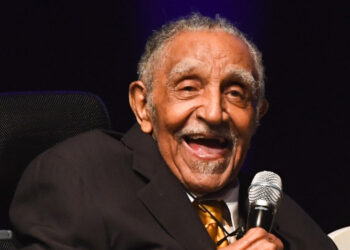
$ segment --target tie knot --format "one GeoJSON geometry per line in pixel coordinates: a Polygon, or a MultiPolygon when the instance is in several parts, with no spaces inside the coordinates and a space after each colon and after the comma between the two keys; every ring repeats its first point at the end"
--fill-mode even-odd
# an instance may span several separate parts
{"type": "Polygon", "coordinates": [[[214,200],[207,200],[209,201],[204,201],[199,204],[199,203],[195,201],[194,204],[194,205],[197,209],[203,223],[204,224],[212,223],[216,223],[215,221],[210,214],[211,213],[221,224],[222,222],[222,208],[223,202],[214,200]],[[209,213],[207,212],[208,210],[209,212],[209,213]]]}
{"type": "MultiPolygon", "coordinates": [[[[222,230],[220,226],[218,226],[218,223],[222,225],[223,221],[222,216],[222,209],[225,204],[221,201],[211,200],[200,202],[194,201],[193,204],[197,210],[197,211],[202,222],[210,236],[215,243],[225,237],[224,231],[222,230]]],[[[227,241],[225,241],[219,246],[221,247],[226,246],[228,245],[227,241]]]]}

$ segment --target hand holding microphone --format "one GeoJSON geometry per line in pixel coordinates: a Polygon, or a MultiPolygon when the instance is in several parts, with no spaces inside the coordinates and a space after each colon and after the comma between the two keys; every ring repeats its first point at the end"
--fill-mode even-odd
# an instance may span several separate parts
{"type": "Polygon", "coordinates": [[[280,177],[275,173],[267,171],[263,171],[256,174],[249,188],[248,194],[249,204],[249,209],[247,223],[246,227],[248,231],[243,237],[227,247],[221,249],[227,249],[225,250],[234,249],[238,250],[241,249],[283,249],[283,243],[277,237],[270,233],[273,223],[275,214],[279,206],[280,201],[282,197],[282,183],[280,177]]]}
{"type": "Polygon", "coordinates": [[[243,237],[232,244],[224,248],[220,248],[220,250],[282,250],[283,248],[283,244],[279,238],[272,234],[267,232],[265,229],[258,227],[249,230],[243,237]]]}

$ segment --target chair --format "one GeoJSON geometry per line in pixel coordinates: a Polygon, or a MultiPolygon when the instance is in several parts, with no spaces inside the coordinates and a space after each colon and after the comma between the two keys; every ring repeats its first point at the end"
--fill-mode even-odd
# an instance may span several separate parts
{"type": "Polygon", "coordinates": [[[334,241],[339,250],[349,250],[350,248],[350,226],[349,226],[337,230],[327,235],[334,241]]]}
{"type": "Polygon", "coordinates": [[[12,241],[12,231],[8,230],[0,230],[0,250],[11,250],[15,249],[15,247],[12,241]]]}
{"type": "MultiPolygon", "coordinates": [[[[24,169],[33,158],[48,148],[65,139],[78,133],[96,128],[103,129],[110,129],[110,123],[109,117],[103,102],[96,96],[88,93],[80,92],[24,92],[22,93],[4,93],[0,94],[0,188],[1,192],[0,209],[0,229],[11,229],[9,221],[8,210],[20,177],[24,169]]],[[[4,236],[7,231],[2,231],[4,236]]]]}

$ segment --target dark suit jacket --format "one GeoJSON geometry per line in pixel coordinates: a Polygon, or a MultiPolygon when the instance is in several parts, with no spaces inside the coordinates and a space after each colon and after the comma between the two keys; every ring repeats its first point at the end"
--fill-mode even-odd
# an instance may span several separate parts
{"type": "MultiPolygon", "coordinates": [[[[28,249],[188,249],[195,250],[216,249],[190,202],[182,185],[165,164],[152,137],[141,132],[138,126],[134,126],[120,141],[105,133],[96,130],[76,136],[48,150],[32,162],[23,175],[19,185],[10,211],[10,215],[18,240],[28,249]]],[[[285,196],[276,219],[274,232],[284,240],[287,249],[335,249],[333,244],[314,222],[289,198],[285,196]]],[[[243,184],[241,190],[246,189],[243,184]]]]}

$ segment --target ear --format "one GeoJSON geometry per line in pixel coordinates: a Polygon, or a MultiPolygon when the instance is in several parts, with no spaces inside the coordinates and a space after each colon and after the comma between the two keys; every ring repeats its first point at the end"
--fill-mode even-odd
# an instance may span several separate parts
{"type": "Polygon", "coordinates": [[[267,113],[269,106],[269,105],[268,101],[264,98],[260,104],[259,109],[258,119],[261,120],[264,115],[265,117],[266,112],[267,113]]]}
{"type": "Polygon", "coordinates": [[[141,81],[133,81],[129,86],[129,102],[130,106],[133,111],[142,131],[145,133],[152,133],[153,129],[153,126],[151,118],[150,112],[147,106],[147,90],[145,84],[141,81]]]}

